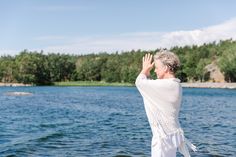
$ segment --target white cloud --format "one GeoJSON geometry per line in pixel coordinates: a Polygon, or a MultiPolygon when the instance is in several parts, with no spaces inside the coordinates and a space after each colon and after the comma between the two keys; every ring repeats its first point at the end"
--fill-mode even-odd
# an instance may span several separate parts
{"type": "Polygon", "coordinates": [[[92,37],[75,39],[73,43],[64,45],[60,45],[52,46],[45,48],[45,51],[55,52],[70,53],[88,53],[105,51],[108,52],[123,51],[135,49],[135,50],[139,49],[146,50],[161,48],[169,48],[174,46],[197,45],[202,45],[202,44],[231,38],[235,40],[236,38],[236,18],[235,18],[221,24],[200,29],[193,30],[189,31],[183,31],[185,30],[180,31],[168,32],[148,32],[128,33],[117,35],[112,36],[108,36],[92,37]]]}
{"type": "Polygon", "coordinates": [[[13,56],[18,54],[20,52],[17,50],[12,50],[8,49],[0,48],[0,56],[5,56],[9,55],[13,56]]]}
{"type": "MultiPolygon", "coordinates": [[[[159,48],[169,48],[174,46],[197,45],[202,45],[202,44],[231,38],[236,40],[236,18],[234,18],[225,22],[221,24],[199,29],[187,31],[182,30],[178,31],[168,32],[145,32],[127,33],[109,36],[102,36],[82,37],[72,38],[60,36],[48,36],[35,38],[35,40],[39,40],[43,42],[52,44],[54,40],[60,40],[60,44],[55,44],[50,46],[46,46],[41,48],[36,48],[32,50],[44,50],[44,52],[52,52],[80,54],[94,53],[107,51],[105,52],[128,51],[133,49],[135,50],[139,49],[146,50],[153,50],[159,48]]],[[[8,52],[0,50],[0,54],[2,52],[8,52]]]]}
{"type": "Polygon", "coordinates": [[[81,38],[75,39],[73,43],[64,45],[55,46],[51,46],[46,48],[45,51],[53,52],[57,52],[72,53],[70,52],[77,53],[83,53],[100,52],[104,51],[108,52],[123,51],[142,48],[143,49],[152,49],[156,47],[156,43],[153,42],[153,40],[160,40],[160,36],[156,35],[161,33],[131,33],[129,34],[123,34],[111,36],[103,36],[97,37],[99,36],[93,37],[81,38]]]}
{"type": "Polygon", "coordinates": [[[223,40],[231,38],[235,40],[236,38],[236,18],[230,20],[218,25],[212,26],[206,28],[189,31],[178,31],[167,33],[164,35],[163,35],[161,41],[160,39],[160,44],[164,46],[165,47],[169,47],[177,45],[178,46],[193,45],[202,45],[202,44],[211,42],[216,41],[223,40]]]}

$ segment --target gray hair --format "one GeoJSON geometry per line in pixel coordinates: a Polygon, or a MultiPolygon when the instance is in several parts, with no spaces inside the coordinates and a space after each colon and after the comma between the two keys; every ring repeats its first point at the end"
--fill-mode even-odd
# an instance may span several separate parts
{"type": "Polygon", "coordinates": [[[170,71],[174,73],[176,73],[176,72],[180,66],[180,61],[177,55],[170,51],[166,50],[161,50],[155,54],[154,57],[154,61],[156,60],[160,60],[163,64],[163,65],[167,66],[170,71]]]}

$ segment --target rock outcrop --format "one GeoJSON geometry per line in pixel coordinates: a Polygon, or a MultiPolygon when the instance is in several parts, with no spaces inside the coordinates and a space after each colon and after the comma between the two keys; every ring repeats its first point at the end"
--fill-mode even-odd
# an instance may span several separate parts
{"type": "Polygon", "coordinates": [[[223,83],[225,82],[225,78],[223,74],[220,70],[218,66],[217,65],[216,61],[213,61],[213,62],[205,67],[206,71],[209,73],[210,73],[209,83],[210,82],[214,82],[223,83]]]}

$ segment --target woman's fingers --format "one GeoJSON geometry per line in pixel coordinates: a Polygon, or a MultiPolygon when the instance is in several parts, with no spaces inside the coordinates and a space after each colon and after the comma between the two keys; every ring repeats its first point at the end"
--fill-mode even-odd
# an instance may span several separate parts
{"type": "Polygon", "coordinates": [[[145,54],[144,59],[144,61],[147,61],[147,54],[145,54]]]}
{"type": "Polygon", "coordinates": [[[153,61],[151,66],[154,67],[154,63],[155,64],[153,61]]]}
{"type": "Polygon", "coordinates": [[[147,62],[151,63],[152,62],[153,54],[152,56],[149,52],[148,54],[145,54],[142,60],[144,61],[142,62],[147,62]]]}
{"type": "Polygon", "coordinates": [[[149,54],[149,59],[150,63],[152,60],[152,56],[153,55],[149,54]]]}
{"type": "Polygon", "coordinates": [[[154,62],[152,62],[153,54],[152,56],[149,52],[148,54],[145,54],[142,59],[143,63],[143,69],[148,71],[148,72],[153,68],[154,64],[154,62]]]}
{"type": "Polygon", "coordinates": [[[144,59],[145,61],[149,60],[149,58],[150,54],[145,54],[144,59]]]}
{"type": "Polygon", "coordinates": [[[152,58],[152,56],[149,52],[147,55],[147,61],[151,62],[152,58]]]}
{"type": "Polygon", "coordinates": [[[149,56],[149,54],[146,54],[146,62],[148,60],[149,56]]]}

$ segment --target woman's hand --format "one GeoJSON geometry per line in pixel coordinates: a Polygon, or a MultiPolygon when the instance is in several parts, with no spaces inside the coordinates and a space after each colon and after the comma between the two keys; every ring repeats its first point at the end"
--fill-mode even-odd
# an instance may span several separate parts
{"type": "Polygon", "coordinates": [[[152,55],[150,53],[146,54],[143,58],[143,64],[141,73],[146,75],[147,76],[151,75],[150,74],[151,69],[154,67],[154,62],[152,62],[153,55],[152,55]]]}

